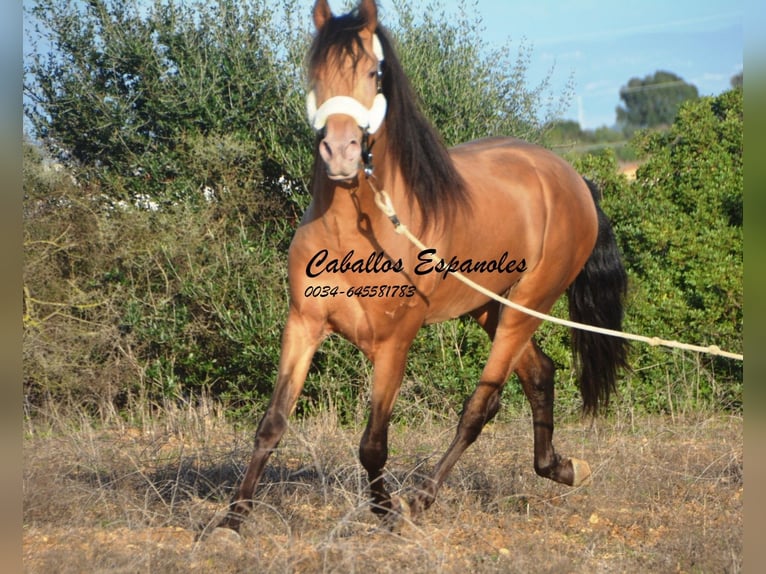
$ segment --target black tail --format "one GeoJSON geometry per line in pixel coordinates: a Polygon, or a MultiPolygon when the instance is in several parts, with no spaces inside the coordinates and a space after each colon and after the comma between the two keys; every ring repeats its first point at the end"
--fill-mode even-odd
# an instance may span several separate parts
{"type": "MultiPolygon", "coordinates": [[[[609,219],[599,207],[600,192],[595,184],[586,179],[587,184],[593,196],[598,215],[598,235],[596,244],[583,269],[567,290],[570,318],[574,321],[615,330],[621,330],[623,314],[623,299],[627,291],[627,276],[609,219]]],[[[610,393],[614,390],[618,369],[627,367],[628,341],[621,338],[574,329],[572,333],[572,344],[585,413],[596,414],[600,405],[606,407],[609,402],[610,393]]]]}

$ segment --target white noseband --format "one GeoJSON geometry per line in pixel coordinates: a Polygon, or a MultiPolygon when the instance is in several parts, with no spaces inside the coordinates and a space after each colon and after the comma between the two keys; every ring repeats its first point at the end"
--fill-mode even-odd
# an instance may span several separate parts
{"type": "MultiPolygon", "coordinates": [[[[354,98],[347,96],[336,96],[328,99],[317,109],[315,90],[311,90],[306,96],[306,108],[309,121],[313,128],[318,131],[325,127],[328,117],[335,114],[342,114],[351,116],[356,121],[358,126],[368,133],[372,134],[376,132],[382,124],[386,114],[387,106],[386,98],[382,93],[378,93],[374,99],[372,107],[368,108],[354,98]]],[[[384,59],[384,55],[377,33],[373,37],[373,53],[378,58],[379,75],[384,59]]]]}
{"type": "Polygon", "coordinates": [[[327,100],[317,109],[316,104],[316,97],[313,89],[307,96],[307,110],[309,121],[314,129],[318,131],[325,127],[328,117],[335,114],[343,114],[348,115],[355,119],[359,127],[371,134],[376,132],[384,120],[388,102],[383,94],[377,94],[371,108],[367,108],[359,101],[348,96],[336,96],[327,100]]]}

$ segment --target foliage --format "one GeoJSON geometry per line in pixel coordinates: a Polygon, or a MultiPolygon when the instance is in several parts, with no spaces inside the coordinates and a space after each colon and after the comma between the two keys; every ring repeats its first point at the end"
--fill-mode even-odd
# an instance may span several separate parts
{"type": "Polygon", "coordinates": [[[278,359],[280,326],[284,320],[285,264],[281,239],[285,232],[274,224],[251,228],[244,198],[232,192],[213,202],[189,201],[156,212],[124,203],[106,210],[88,189],[78,185],[64,172],[54,172],[34,160],[35,149],[27,144],[25,215],[24,334],[25,396],[31,405],[47,398],[66,398],[101,409],[106,404],[124,405],[134,396],[157,402],[208,393],[238,401],[261,398],[269,392],[278,359]]]}
{"type": "MultiPolygon", "coordinates": [[[[24,142],[24,387],[27,407],[64,399],[103,410],[139,399],[160,404],[211,393],[245,417],[267,401],[278,364],[280,334],[286,310],[286,250],[299,211],[305,203],[313,137],[303,117],[302,58],[308,39],[308,25],[296,24],[293,0],[284,0],[279,19],[263,1],[202,3],[158,2],[142,11],[132,0],[94,0],[86,5],[62,0],[37,0],[32,11],[49,27],[39,37],[50,39],[55,53],[28,56],[25,113],[41,145],[24,142]]],[[[640,135],[634,143],[648,158],[634,185],[617,175],[611,153],[581,159],[580,168],[602,184],[633,282],[626,329],[675,338],[689,338],[741,349],[741,235],[742,231],[741,96],[735,93],[684,107],[671,132],[640,135]]],[[[482,44],[480,23],[464,15],[453,21],[427,6],[419,16],[405,0],[395,3],[400,20],[387,23],[424,108],[450,143],[481,135],[511,133],[540,141],[544,129],[534,113],[550,101],[543,85],[528,90],[522,81],[530,53],[522,47],[514,64],[482,44]]],[[[480,375],[490,345],[480,328],[467,319],[422,329],[413,345],[401,396],[438,412],[457,411],[480,375]]],[[[695,379],[694,405],[721,402],[734,409],[741,398],[741,364],[703,358],[697,366],[659,349],[638,349],[635,374],[626,383],[636,409],[667,410],[669,393],[658,393],[678,372],[695,379]]],[[[298,413],[333,406],[343,419],[355,418],[368,393],[369,369],[358,352],[341,339],[330,339],[315,357],[298,413]]],[[[576,413],[579,407],[566,330],[545,324],[538,335],[559,368],[558,407],[576,413]]],[[[517,385],[509,384],[504,401],[525,404],[517,385]]],[[[565,302],[559,301],[554,313],[565,315],[565,302]]]]}
{"type": "Polygon", "coordinates": [[[544,130],[543,142],[545,146],[566,157],[577,157],[590,153],[597,153],[606,149],[613,149],[619,160],[630,161],[635,160],[635,153],[623,132],[603,126],[593,130],[582,129],[578,122],[571,120],[557,120],[548,123],[544,130]]]}
{"type": "Polygon", "coordinates": [[[617,121],[629,135],[637,129],[670,125],[675,118],[682,103],[690,99],[697,99],[698,91],[696,87],[685,82],[682,78],[671,72],[658,71],[653,74],[642,79],[635,77],[630,79],[627,85],[620,88],[620,98],[625,105],[617,108],[617,121]]]}
{"type": "MultiPolygon", "coordinates": [[[[202,144],[215,154],[215,145],[227,138],[221,153],[231,153],[235,141],[244,157],[231,157],[240,172],[256,167],[272,183],[282,176],[293,182],[307,173],[310,159],[310,134],[305,122],[296,121],[303,106],[299,55],[304,36],[276,28],[275,17],[264,0],[201,2],[156,2],[144,11],[136,0],[93,0],[84,4],[58,0],[37,0],[30,13],[47,26],[37,31],[38,39],[51,44],[54,53],[33,52],[26,67],[25,112],[36,134],[57,160],[76,170],[79,180],[97,181],[109,198],[123,199],[146,195],[165,205],[208,187],[219,192],[231,183],[199,170],[187,160],[202,144]]],[[[281,199],[283,214],[289,212],[290,197],[279,197],[279,186],[272,185],[270,201],[281,199]]],[[[288,15],[294,7],[294,0],[285,0],[284,9],[288,15]]]]}
{"type": "MultiPolygon", "coordinates": [[[[587,157],[578,162],[581,172],[599,181],[604,194],[603,207],[612,219],[630,276],[631,286],[625,328],[634,332],[706,345],[715,344],[724,349],[742,352],[743,306],[743,133],[742,90],[733,90],[714,98],[704,98],[683,104],[675,122],[667,132],[644,132],[637,135],[633,143],[645,159],[632,184],[617,174],[612,156],[587,157]]],[[[669,396],[686,394],[680,387],[672,393],[664,393],[662,377],[657,377],[657,368],[682,365],[684,372],[697,371],[696,392],[704,398],[733,408],[741,404],[742,363],[729,359],[700,357],[698,363],[691,363],[662,348],[634,348],[633,363],[634,373],[630,383],[640,402],[657,409],[669,409],[669,396]]],[[[672,383],[680,385],[685,377],[674,375],[680,379],[672,383]]]]}

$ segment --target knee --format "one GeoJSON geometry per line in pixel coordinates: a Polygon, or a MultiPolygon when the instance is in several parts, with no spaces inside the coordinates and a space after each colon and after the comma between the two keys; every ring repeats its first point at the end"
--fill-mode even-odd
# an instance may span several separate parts
{"type": "Polygon", "coordinates": [[[487,405],[485,417],[484,424],[488,423],[489,421],[493,419],[499,410],[501,402],[501,394],[498,390],[498,392],[492,395],[489,400],[487,405]]]}
{"type": "Polygon", "coordinates": [[[474,439],[479,434],[484,426],[496,415],[499,410],[501,402],[501,394],[502,388],[499,388],[487,396],[483,404],[476,398],[476,393],[468,398],[464,403],[461,415],[461,426],[470,434],[474,435],[474,439]]]}
{"type": "Polygon", "coordinates": [[[485,423],[495,414],[488,409],[489,405],[485,405],[479,410],[472,401],[470,397],[465,403],[462,411],[458,428],[458,432],[469,444],[475,441],[478,436],[481,432],[485,423]]]}

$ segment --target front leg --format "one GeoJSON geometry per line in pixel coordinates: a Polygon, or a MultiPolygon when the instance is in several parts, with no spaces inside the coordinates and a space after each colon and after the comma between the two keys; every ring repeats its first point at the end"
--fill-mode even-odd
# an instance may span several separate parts
{"type": "Polygon", "coordinates": [[[388,428],[394,405],[399,393],[404,372],[409,344],[403,345],[401,341],[397,341],[392,344],[384,346],[377,351],[374,357],[374,371],[371,395],[371,406],[370,415],[360,443],[359,452],[360,461],[368,474],[370,492],[372,500],[372,512],[384,516],[398,510],[386,488],[383,472],[388,456],[388,428]]]}
{"type": "Polygon", "coordinates": [[[292,412],[302,389],[314,354],[324,336],[322,322],[306,317],[291,307],[283,335],[278,376],[270,402],[255,434],[254,449],[243,480],[229,507],[227,515],[218,526],[238,531],[243,520],[252,509],[254,492],[269,457],[276,448],[287,427],[288,417],[292,412]]]}

